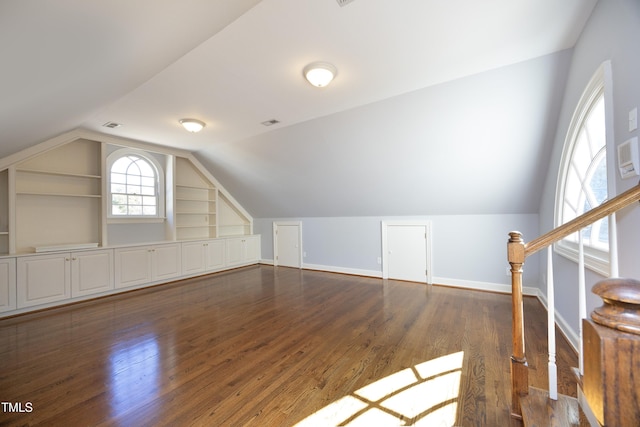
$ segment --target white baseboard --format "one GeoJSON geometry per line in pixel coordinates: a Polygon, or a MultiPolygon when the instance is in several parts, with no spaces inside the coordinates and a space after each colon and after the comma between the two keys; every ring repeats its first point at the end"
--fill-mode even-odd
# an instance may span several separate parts
{"type": "MultiPolygon", "coordinates": [[[[433,283],[454,287],[511,294],[511,285],[499,284],[488,282],[473,281],[438,277],[433,277],[433,283]]],[[[331,266],[305,263],[302,268],[305,269],[330,272],[381,278],[382,278],[382,272],[377,270],[370,270],[331,266]]],[[[534,287],[523,287],[523,291],[524,295],[533,296],[538,296],[539,290],[534,287]]],[[[274,261],[270,259],[263,259],[260,263],[268,265],[274,265],[274,261]]]]}
{"type": "MultiPolygon", "coordinates": [[[[304,263],[302,267],[303,269],[328,272],[345,274],[362,276],[378,278],[382,278],[382,271],[358,269],[343,267],[321,265],[304,263]]],[[[263,259],[259,262],[262,264],[269,265],[275,265],[274,260],[270,259],[263,259]]]]}
{"type": "MultiPolygon", "coordinates": [[[[575,352],[579,354],[580,341],[579,337],[579,333],[572,329],[567,321],[555,310],[555,316],[556,324],[561,331],[564,335],[569,343],[573,348],[575,352]]],[[[539,289],[536,296],[548,312],[548,306],[547,299],[543,293],[539,289]]]]}
{"type": "MultiPolygon", "coordinates": [[[[511,285],[486,282],[455,279],[439,277],[433,277],[433,283],[454,287],[494,292],[511,294],[511,285]]],[[[538,289],[534,287],[523,287],[523,294],[530,296],[537,296],[538,289]]]]}
{"type": "Polygon", "coordinates": [[[330,266],[311,264],[307,264],[303,264],[303,269],[322,271],[354,275],[365,276],[369,277],[382,278],[382,271],[370,270],[358,269],[343,267],[330,266]]]}

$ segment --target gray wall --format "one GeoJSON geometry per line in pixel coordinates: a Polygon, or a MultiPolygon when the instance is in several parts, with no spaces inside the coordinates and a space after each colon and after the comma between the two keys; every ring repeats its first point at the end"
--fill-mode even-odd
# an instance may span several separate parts
{"type": "Polygon", "coordinates": [[[537,213],[571,55],[571,49],[440,84],[293,125],[274,126],[273,130],[247,139],[213,144],[210,151],[197,153],[198,158],[254,218],[291,217],[353,217],[372,216],[512,214],[537,213]]]}
{"type": "MultiPolygon", "coordinates": [[[[640,105],[640,2],[636,0],[600,0],[574,49],[562,107],[541,202],[540,215],[540,231],[544,233],[553,228],[556,183],[563,145],[573,112],[584,89],[599,65],[606,60],[611,60],[613,82],[614,139],[607,147],[611,165],[617,163],[616,145],[638,135],[638,131],[628,132],[628,111],[640,105]]],[[[640,207],[635,205],[618,214],[620,276],[640,278],[640,264],[637,259],[640,252],[640,207]]],[[[577,264],[557,255],[554,259],[557,310],[574,330],[578,331],[577,285],[577,264]]],[[[616,170],[614,185],[616,195],[638,183],[638,179],[621,180],[616,170]]],[[[597,274],[588,271],[587,286],[589,290],[594,283],[603,278],[597,274]]],[[[588,312],[602,303],[597,297],[588,295],[588,312]]],[[[540,263],[540,269],[546,269],[546,260],[540,263]]]]}
{"type": "MultiPolygon", "coordinates": [[[[506,245],[509,231],[518,230],[533,238],[538,235],[538,214],[510,214],[505,215],[447,215],[404,217],[361,217],[289,218],[283,219],[267,218],[254,220],[254,232],[262,235],[262,259],[273,260],[273,244],[272,227],[273,221],[284,220],[302,221],[303,249],[308,255],[303,261],[307,265],[321,266],[345,270],[358,270],[364,272],[381,273],[382,267],[376,262],[382,255],[381,220],[430,220],[432,224],[433,260],[432,273],[434,277],[459,281],[482,282],[494,284],[511,284],[505,272],[507,265],[506,245]]],[[[524,281],[526,286],[536,286],[538,282],[538,260],[536,255],[528,260],[524,281]]]]}

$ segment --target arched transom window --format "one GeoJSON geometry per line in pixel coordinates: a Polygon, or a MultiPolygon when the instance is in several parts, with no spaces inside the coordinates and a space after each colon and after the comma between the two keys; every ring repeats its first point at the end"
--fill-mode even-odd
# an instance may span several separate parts
{"type": "Polygon", "coordinates": [[[113,218],[141,217],[146,218],[157,218],[163,216],[162,201],[162,183],[160,170],[151,159],[141,154],[129,152],[115,152],[109,158],[109,193],[110,199],[109,216],[113,218]]]}
{"type": "MultiPolygon", "coordinates": [[[[583,93],[574,114],[565,142],[558,179],[558,189],[556,195],[556,226],[566,223],[599,205],[608,199],[607,159],[607,134],[606,130],[608,121],[605,97],[605,74],[609,69],[605,62],[598,70],[583,93]]],[[[608,217],[581,230],[585,251],[585,266],[608,275],[609,263],[609,229],[608,217]]],[[[577,260],[578,242],[578,234],[576,233],[567,237],[555,246],[557,251],[571,259],[577,260]]]]}
{"type": "MultiPolygon", "coordinates": [[[[599,205],[607,199],[607,177],[604,97],[601,93],[594,101],[591,108],[585,118],[572,150],[570,162],[567,166],[564,190],[562,217],[562,224],[569,221],[599,205]]],[[[582,234],[585,244],[606,250],[608,242],[608,231],[607,218],[582,230],[582,234]]],[[[577,235],[572,235],[570,239],[577,242],[577,235]]]]}

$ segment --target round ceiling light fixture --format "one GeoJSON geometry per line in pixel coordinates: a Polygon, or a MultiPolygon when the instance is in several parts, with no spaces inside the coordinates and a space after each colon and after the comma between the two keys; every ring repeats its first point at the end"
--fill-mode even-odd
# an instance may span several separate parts
{"type": "Polygon", "coordinates": [[[195,119],[181,119],[179,121],[186,130],[193,133],[196,133],[202,130],[206,125],[205,123],[199,120],[195,119]]]}
{"type": "Polygon", "coordinates": [[[334,79],[337,74],[337,68],[332,64],[325,62],[313,62],[304,67],[303,74],[307,81],[314,86],[319,87],[325,87],[334,79]]]}

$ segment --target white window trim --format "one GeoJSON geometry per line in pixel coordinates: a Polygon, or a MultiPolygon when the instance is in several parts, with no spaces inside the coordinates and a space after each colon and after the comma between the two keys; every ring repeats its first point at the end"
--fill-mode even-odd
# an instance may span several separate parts
{"type": "Polygon", "coordinates": [[[107,222],[110,224],[135,223],[159,223],[165,221],[165,198],[164,171],[160,164],[153,155],[142,150],[130,148],[121,148],[109,154],[106,161],[107,189],[107,222]],[[131,215],[124,216],[122,215],[113,215],[111,209],[111,202],[112,198],[111,189],[111,169],[113,164],[119,159],[128,155],[134,155],[142,157],[150,163],[156,172],[158,191],[157,197],[158,203],[157,210],[157,214],[153,216],[131,215]]]}
{"type": "MultiPolygon", "coordinates": [[[[557,227],[562,224],[562,207],[564,200],[564,191],[567,174],[565,169],[568,164],[568,158],[572,153],[573,143],[576,139],[586,115],[590,111],[586,107],[591,105],[596,97],[603,95],[605,106],[605,146],[608,153],[607,158],[607,183],[609,198],[615,193],[615,170],[612,146],[614,140],[613,131],[614,127],[613,120],[612,83],[611,61],[605,61],[598,68],[586,87],[574,111],[565,140],[560,165],[556,189],[554,226],[557,227]]],[[[585,267],[606,277],[611,275],[610,255],[611,249],[604,250],[591,246],[584,245],[584,259],[585,267]]],[[[560,255],[577,263],[579,262],[579,249],[577,243],[564,239],[554,244],[554,251],[560,255]]],[[[615,216],[611,216],[609,220],[609,234],[613,233],[615,216]]],[[[608,245],[612,244],[611,237],[608,245]]]]}

